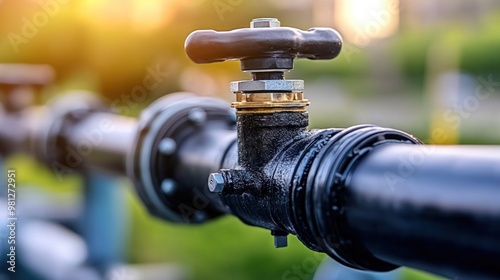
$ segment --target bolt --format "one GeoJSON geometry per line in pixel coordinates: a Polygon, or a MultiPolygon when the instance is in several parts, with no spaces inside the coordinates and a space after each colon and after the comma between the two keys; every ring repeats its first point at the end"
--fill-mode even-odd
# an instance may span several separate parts
{"type": "Polygon", "coordinates": [[[176,187],[176,182],[173,180],[169,178],[167,178],[163,180],[161,184],[161,189],[165,195],[170,195],[175,191],[176,187]]]}
{"type": "Polygon", "coordinates": [[[223,176],[219,173],[211,173],[209,176],[208,181],[208,185],[210,192],[218,193],[222,192],[225,186],[225,181],[223,176]]]}
{"type": "Polygon", "coordinates": [[[278,248],[287,247],[287,237],[288,233],[283,231],[278,231],[272,230],[271,233],[274,237],[274,244],[275,248],[278,248]]]}
{"type": "Polygon", "coordinates": [[[206,121],[207,117],[206,113],[203,109],[195,108],[190,111],[188,115],[188,119],[192,122],[197,125],[201,125],[206,121]]]}
{"type": "Polygon", "coordinates": [[[252,28],[263,28],[276,27],[280,27],[280,21],[276,18],[256,18],[255,20],[254,18],[250,24],[251,29],[252,28]]]}
{"type": "Polygon", "coordinates": [[[170,138],[165,138],[161,140],[158,147],[161,154],[166,155],[171,155],[175,152],[176,148],[176,143],[174,139],[170,138]]]}
{"type": "Polygon", "coordinates": [[[287,236],[274,236],[274,244],[275,248],[280,248],[287,247],[287,236]]]}

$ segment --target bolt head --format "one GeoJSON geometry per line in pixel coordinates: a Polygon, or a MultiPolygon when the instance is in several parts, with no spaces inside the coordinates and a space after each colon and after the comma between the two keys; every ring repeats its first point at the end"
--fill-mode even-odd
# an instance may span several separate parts
{"type": "Polygon", "coordinates": [[[192,122],[197,125],[201,125],[204,124],[207,118],[207,114],[206,113],[203,109],[202,109],[197,108],[193,109],[189,112],[188,119],[192,122]]]}
{"type": "Polygon", "coordinates": [[[271,230],[271,233],[274,237],[274,244],[276,248],[280,248],[287,247],[287,238],[288,234],[287,232],[271,230]]]}
{"type": "Polygon", "coordinates": [[[175,140],[171,138],[165,138],[160,141],[158,148],[161,154],[166,155],[173,155],[177,147],[176,144],[175,140]]]}
{"type": "Polygon", "coordinates": [[[252,28],[265,28],[276,27],[280,27],[280,21],[276,18],[256,18],[255,20],[254,18],[250,24],[251,29],[252,28]]]}
{"type": "Polygon", "coordinates": [[[174,192],[176,188],[176,182],[173,180],[169,178],[167,178],[163,180],[161,184],[161,189],[165,194],[169,195],[173,193],[175,193],[174,192]]]}
{"type": "Polygon", "coordinates": [[[223,191],[225,185],[225,181],[221,173],[211,173],[209,176],[208,181],[208,185],[210,192],[219,193],[223,191]]]}
{"type": "Polygon", "coordinates": [[[282,248],[287,247],[287,237],[286,235],[284,236],[274,236],[274,244],[275,248],[282,248]]]}

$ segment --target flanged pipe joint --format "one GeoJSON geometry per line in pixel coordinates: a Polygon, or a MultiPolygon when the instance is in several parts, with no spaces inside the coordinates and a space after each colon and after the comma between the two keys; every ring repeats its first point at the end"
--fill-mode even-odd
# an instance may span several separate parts
{"type": "Polygon", "coordinates": [[[276,248],[286,246],[286,235],[294,234],[310,249],[325,253],[347,266],[363,270],[388,271],[402,264],[449,276],[462,275],[487,276],[500,275],[500,267],[491,264],[491,260],[500,259],[500,205],[490,197],[500,197],[500,149],[493,147],[479,149],[459,147],[449,148],[433,147],[431,152],[411,135],[397,130],[365,125],[342,129],[308,130],[307,100],[303,92],[304,81],[284,79],[285,73],[293,68],[294,58],[334,59],[339,53],[343,44],[340,35],[330,28],[315,28],[305,31],[281,26],[277,19],[254,19],[250,27],[224,32],[201,30],[191,33],[185,43],[186,54],[196,63],[209,63],[240,59],[242,70],[251,74],[252,80],[232,82],[230,88],[236,97],[231,106],[215,99],[181,95],[167,96],[149,107],[140,118],[136,139],[127,160],[129,176],[133,178],[138,192],[152,214],[171,221],[185,223],[200,223],[224,214],[232,214],[247,224],[269,229],[274,236],[276,248]],[[435,250],[461,252],[452,256],[436,254],[435,250]],[[408,159],[411,163],[409,174],[400,164],[408,159]],[[468,240],[490,240],[486,244],[468,240]],[[444,199],[442,193],[454,193],[444,199]]]}

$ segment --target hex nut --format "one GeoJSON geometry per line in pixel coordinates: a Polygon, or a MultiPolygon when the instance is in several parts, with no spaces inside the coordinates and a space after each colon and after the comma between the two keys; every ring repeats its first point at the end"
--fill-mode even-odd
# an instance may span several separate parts
{"type": "Polygon", "coordinates": [[[287,240],[287,236],[285,235],[283,236],[274,236],[274,244],[275,248],[283,248],[288,246],[287,240]]]}
{"type": "Polygon", "coordinates": [[[201,125],[205,123],[207,119],[207,115],[205,111],[203,109],[197,108],[195,108],[191,110],[188,115],[188,119],[192,122],[197,125],[201,125]]]}
{"type": "Polygon", "coordinates": [[[225,185],[225,181],[223,176],[219,173],[212,173],[209,175],[208,182],[209,192],[219,193],[223,191],[225,185]]]}
{"type": "Polygon", "coordinates": [[[166,155],[170,155],[174,154],[177,147],[175,140],[171,138],[165,138],[161,140],[158,146],[158,148],[161,154],[166,155]]]}
{"type": "Polygon", "coordinates": [[[276,27],[280,27],[280,21],[276,18],[256,18],[251,21],[250,26],[252,28],[263,28],[276,27]]]}
{"type": "Polygon", "coordinates": [[[301,92],[304,90],[304,80],[247,80],[245,81],[238,81],[230,83],[230,90],[233,92],[244,92],[267,91],[271,92],[274,91],[299,92],[301,92]]]}
{"type": "Polygon", "coordinates": [[[176,182],[173,180],[169,178],[167,178],[163,180],[161,184],[161,189],[164,194],[169,195],[170,195],[175,192],[176,186],[176,182]]]}

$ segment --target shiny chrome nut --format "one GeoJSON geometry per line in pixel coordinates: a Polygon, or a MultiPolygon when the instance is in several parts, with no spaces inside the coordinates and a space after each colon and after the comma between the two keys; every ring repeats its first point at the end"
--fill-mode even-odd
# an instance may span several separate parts
{"type": "Polygon", "coordinates": [[[276,27],[280,27],[280,21],[276,18],[256,18],[251,21],[250,26],[252,28],[261,28],[276,27]]]}
{"type": "Polygon", "coordinates": [[[171,138],[165,138],[161,140],[158,146],[158,148],[161,154],[166,155],[171,155],[175,153],[177,146],[175,140],[171,138]]]}
{"type": "Polygon", "coordinates": [[[163,180],[161,184],[161,190],[162,190],[164,194],[170,195],[174,193],[177,186],[176,182],[173,180],[169,178],[167,178],[163,180]]]}
{"type": "Polygon", "coordinates": [[[304,89],[304,80],[248,80],[246,81],[238,81],[230,83],[230,90],[233,92],[271,92],[275,91],[298,92],[302,92],[304,89]]]}
{"type": "Polygon", "coordinates": [[[223,191],[225,185],[225,181],[221,173],[212,173],[209,175],[208,182],[209,192],[219,193],[223,191]]]}
{"type": "Polygon", "coordinates": [[[195,108],[191,110],[188,115],[188,119],[192,122],[197,125],[201,125],[205,123],[207,118],[207,114],[206,113],[203,109],[199,108],[195,108]]]}

